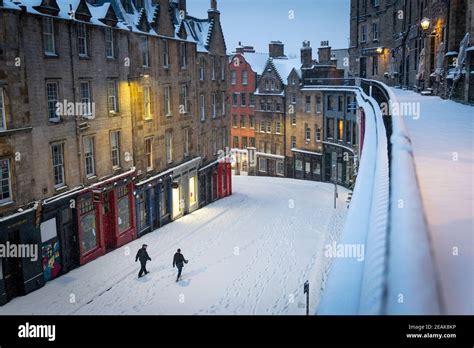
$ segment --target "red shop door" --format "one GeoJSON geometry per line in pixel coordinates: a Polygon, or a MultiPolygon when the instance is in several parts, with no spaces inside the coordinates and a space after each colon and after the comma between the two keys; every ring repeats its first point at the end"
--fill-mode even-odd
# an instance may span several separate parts
{"type": "Polygon", "coordinates": [[[105,194],[104,197],[103,207],[102,211],[103,215],[103,229],[105,244],[106,253],[107,252],[115,248],[116,241],[115,238],[114,213],[113,209],[114,205],[113,203],[114,201],[113,191],[105,194]]]}

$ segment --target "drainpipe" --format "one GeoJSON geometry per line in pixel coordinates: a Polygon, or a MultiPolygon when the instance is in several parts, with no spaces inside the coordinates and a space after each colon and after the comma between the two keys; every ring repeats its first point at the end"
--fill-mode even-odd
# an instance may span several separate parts
{"type": "MultiPolygon", "coordinates": [[[[74,57],[72,39],[73,41],[72,34],[72,28],[74,21],[70,20],[68,28],[69,36],[70,61],[71,74],[73,98],[73,105],[76,105],[76,89],[75,78],[74,57]]],[[[86,182],[84,174],[84,169],[82,166],[82,150],[80,138],[79,123],[79,115],[75,115],[74,119],[75,121],[76,144],[78,152],[77,152],[79,168],[80,172],[79,178],[81,182],[85,184],[86,182]]]]}
{"type": "Polygon", "coordinates": [[[399,78],[399,82],[402,87],[403,85],[403,81],[405,80],[406,68],[405,64],[406,62],[406,41],[408,36],[406,19],[407,17],[406,11],[407,7],[407,0],[404,0],[403,11],[404,16],[403,17],[403,25],[402,52],[401,73],[399,78]]]}
{"type": "MultiPolygon", "coordinates": [[[[451,0],[448,0],[448,7],[446,24],[445,33],[445,38],[442,38],[442,40],[445,40],[445,52],[450,51],[449,44],[449,31],[450,25],[451,5],[451,0]]],[[[448,91],[446,78],[445,78],[447,74],[447,63],[445,58],[444,63],[444,70],[445,74],[443,84],[443,93],[442,97],[444,98],[448,97],[448,91]]]]}
{"type": "MultiPolygon", "coordinates": [[[[135,157],[136,153],[136,149],[135,138],[136,140],[135,131],[134,118],[133,105],[134,107],[133,98],[132,85],[130,84],[132,80],[131,73],[131,61],[129,61],[128,72],[127,76],[129,92],[130,102],[130,112],[131,130],[132,142],[131,140],[132,148],[132,152],[131,156],[132,158],[132,166],[136,166],[135,157]]],[[[127,47],[128,51],[127,57],[131,60],[130,54],[131,50],[130,35],[132,35],[132,31],[130,28],[130,33],[127,33],[127,47]]]]}

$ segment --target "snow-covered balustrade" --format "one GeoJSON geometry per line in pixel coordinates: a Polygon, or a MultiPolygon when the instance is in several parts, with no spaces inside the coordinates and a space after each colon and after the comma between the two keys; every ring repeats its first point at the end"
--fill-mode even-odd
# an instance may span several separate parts
{"type": "MultiPolygon", "coordinates": [[[[359,88],[355,88],[358,105],[364,110],[366,126],[364,146],[359,167],[359,172],[345,226],[337,243],[342,246],[363,245],[365,251],[363,259],[351,257],[339,257],[333,260],[329,275],[316,314],[436,314],[440,312],[440,304],[434,267],[414,164],[410,139],[402,117],[390,113],[392,125],[390,174],[389,176],[388,142],[381,109],[381,101],[367,95],[359,88]]],[[[372,95],[373,89],[377,88],[380,95],[388,96],[388,107],[394,105],[396,98],[392,91],[384,84],[373,81],[364,81],[370,85],[368,93],[372,95]]],[[[330,90],[336,87],[326,87],[330,90]]]]}
{"type": "Polygon", "coordinates": [[[363,109],[365,116],[365,134],[364,145],[359,167],[358,175],[346,221],[345,226],[337,243],[344,249],[361,247],[364,252],[362,258],[351,255],[344,255],[333,260],[328,280],[325,286],[321,301],[317,310],[317,314],[377,314],[381,312],[385,286],[386,262],[386,245],[388,218],[389,196],[389,182],[387,140],[380,107],[374,99],[368,96],[358,87],[327,87],[326,90],[350,90],[356,94],[358,106],[363,109]]]}

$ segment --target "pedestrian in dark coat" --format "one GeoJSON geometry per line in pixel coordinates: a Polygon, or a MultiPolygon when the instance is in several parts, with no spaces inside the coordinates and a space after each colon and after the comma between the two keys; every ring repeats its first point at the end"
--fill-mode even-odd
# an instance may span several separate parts
{"type": "Polygon", "coordinates": [[[176,253],[174,254],[173,263],[173,267],[175,267],[175,265],[178,269],[178,273],[177,277],[176,282],[178,282],[181,276],[182,271],[182,267],[183,269],[185,263],[187,264],[188,262],[181,253],[181,249],[178,249],[176,253]]]}
{"type": "Polygon", "coordinates": [[[141,268],[139,272],[138,276],[140,279],[143,275],[143,272],[145,275],[149,273],[146,269],[146,263],[147,261],[151,261],[151,259],[148,254],[146,250],[147,249],[147,245],[145,244],[143,244],[141,249],[138,250],[136,257],[136,263],[139,259],[140,260],[141,268]]]}

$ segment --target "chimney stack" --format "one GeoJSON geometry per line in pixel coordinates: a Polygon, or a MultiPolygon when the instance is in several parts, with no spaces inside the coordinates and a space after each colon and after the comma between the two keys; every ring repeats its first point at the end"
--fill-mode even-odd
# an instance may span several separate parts
{"type": "Polygon", "coordinates": [[[308,67],[312,66],[313,62],[312,52],[312,48],[310,42],[311,41],[304,41],[301,50],[301,63],[303,66],[304,67],[308,67]]]}
{"type": "Polygon", "coordinates": [[[184,11],[184,13],[187,13],[186,4],[186,0],[178,0],[178,7],[179,11],[184,11]]]}
{"type": "Polygon", "coordinates": [[[319,63],[323,64],[326,63],[330,63],[331,59],[331,48],[329,45],[329,41],[323,41],[321,42],[321,46],[318,50],[319,63]]]}
{"type": "Polygon", "coordinates": [[[284,44],[280,41],[271,41],[269,45],[269,56],[272,58],[278,58],[285,57],[284,50],[284,44]]]}
{"type": "Polygon", "coordinates": [[[208,16],[209,20],[220,21],[220,11],[218,11],[217,6],[217,0],[210,0],[210,8],[208,11],[208,16]]]}
{"type": "Polygon", "coordinates": [[[236,49],[236,53],[244,54],[245,53],[255,53],[255,50],[253,46],[245,46],[241,44],[243,43],[239,41],[238,45],[236,49]]]}

